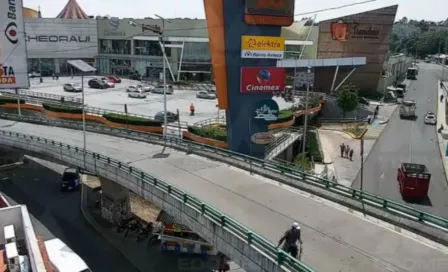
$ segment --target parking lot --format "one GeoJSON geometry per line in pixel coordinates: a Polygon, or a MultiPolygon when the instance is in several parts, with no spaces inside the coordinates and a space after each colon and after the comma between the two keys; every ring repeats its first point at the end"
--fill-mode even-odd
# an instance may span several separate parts
{"type": "MultiPolygon", "coordinates": [[[[164,109],[163,102],[163,94],[159,94],[147,93],[147,98],[143,99],[129,98],[126,89],[129,85],[140,84],[136,80],[122,79],[122,83],[115,84],[115,88],[105,89],[93,89],[88,87],[87,83],[92,77],[84,77],[85,99],[88,106],[112,110],[124,111],[124,105],[127,104],[128,112],[131,113],[152,116],[164,109]]],[[[190,124],[207,119],[217,117],[218,113],[217,100],[200,99],[196,98],[197,90],[175,90],[173,95],[167,95],[167,110],[174,112],[179,109],[180,121],[190,124]],[[190,103],[193,103],[195,107],[195,116],[190,116],[189,107],[190,103]]],[[[63,84],[70,83],[81,83],[81,77],[60,77],[59,80],[54,80],[50,77],[45,77],[43,83],[39,83],[39,78],[30,79],[31,85],[30,91],[53,94],[75,97],[81,97],[81,93],[72,93],[63,91],[63,84]]],[[[282,99],[275,99],[281,109],[290,107],[292,103],[287,103],[282,99]]],[[[223,116],[225,111],[220,111],[219,115],[223,116]]]]}

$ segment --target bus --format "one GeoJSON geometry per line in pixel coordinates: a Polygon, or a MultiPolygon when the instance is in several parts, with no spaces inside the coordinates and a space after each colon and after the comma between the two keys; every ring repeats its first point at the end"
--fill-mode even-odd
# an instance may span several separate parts
{"type": "Polygon", "coordinates": [[[416,76],[418,72],[418,69],[414,67],[411,67],[407,69],[407,71],[406,78],[412,80],[416,80],[416,76]]]}

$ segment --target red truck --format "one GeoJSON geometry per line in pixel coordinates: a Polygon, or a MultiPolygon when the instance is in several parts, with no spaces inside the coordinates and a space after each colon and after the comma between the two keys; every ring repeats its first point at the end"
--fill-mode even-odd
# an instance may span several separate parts
{"type": "Polygon", "coordinates": [[[430,181],[431,175],[425,165],[412,163],[402,163],[398,169],[397,178],[399,184],[400,190],[403,199],[408,200],[422,200],[427,197],[430,181]]]}

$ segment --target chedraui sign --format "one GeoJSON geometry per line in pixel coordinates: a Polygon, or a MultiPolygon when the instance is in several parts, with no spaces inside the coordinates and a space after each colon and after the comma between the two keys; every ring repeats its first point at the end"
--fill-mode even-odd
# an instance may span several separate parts
{"type": "Polygon", "coordinates": [[[285,39],[282,37],[260,36],[242,36],[242,41],[241,58],[250,58],[273,59],[283,59],[284,55],[285,45],[285,39]]]}

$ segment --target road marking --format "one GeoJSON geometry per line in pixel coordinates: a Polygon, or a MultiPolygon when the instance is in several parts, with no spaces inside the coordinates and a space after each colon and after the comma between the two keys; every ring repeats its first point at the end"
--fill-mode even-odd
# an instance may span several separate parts
{"type": "Polygon", "coordinates": [[[380,179],[384,179],[384,173],[382,173],[382,176],[381,174],[380,179]]]}

